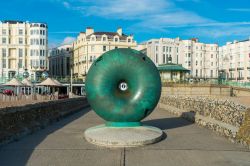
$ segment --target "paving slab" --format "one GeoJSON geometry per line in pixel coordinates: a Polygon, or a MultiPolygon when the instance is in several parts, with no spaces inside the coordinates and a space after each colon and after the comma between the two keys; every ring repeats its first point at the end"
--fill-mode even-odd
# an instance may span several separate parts
{"type": "Polygon", "coordinates": [[[240,145],[232,143],[223,137],[207,129],[202,128],[181,118],[176,117],[161,109],[157,109],[147,118],[142,122],[146,125],[151,125],[162,129],[165,134],[164,139],[158,143],[142,147],[132,148],[109,148],[101,147],[88,143],[84,138],[84,131],[88,128],[104,123],[89,107],[79,112],[49,126],[31,135],[29,135],[16,142],[0,147],[0,166],[31,165],[40,166],[49,165],[62,166],[66,165],[103,166],[110,166],[141,165],[148,166],[167,165],[171,166],[180,165],[196,166],[201,165],[235,165],[250,166],[250,151],[244,147],[240,145]]]}

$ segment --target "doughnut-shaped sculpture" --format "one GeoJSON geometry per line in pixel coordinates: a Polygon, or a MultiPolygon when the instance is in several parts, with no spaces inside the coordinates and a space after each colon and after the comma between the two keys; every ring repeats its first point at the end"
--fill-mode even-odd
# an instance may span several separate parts
{"type": "Polygon", "coordinates": [[[120,127],[131,126],[136,126],[140,125],[140,121],[147,116],[153,111],[159,100],[161,92],[161,81],[159,73],[153,62],[144,54],[138,51],[128,48],[117,48],[105,53],[96,60],[89,69],[86,79],[85,86],[87,98],[93,110],[106,121],[106,126],[116,126],[120,127]]]}

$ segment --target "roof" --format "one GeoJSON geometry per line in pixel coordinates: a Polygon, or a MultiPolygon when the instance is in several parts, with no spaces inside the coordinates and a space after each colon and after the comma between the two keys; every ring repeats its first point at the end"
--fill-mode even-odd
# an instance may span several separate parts
{"type": "Polygon", "coordinates": [[[25,77],[22,81],[22,85],[23,84],[26,86],[32,86],[32,85],[31,81],[26,78],[25,77]]]}
{"type": "Polygon", "coordinates": [[[57,81],[52,80],[54,79],[48,78],[42,82],[36,85],[39,86],[58,86],[56,87],[61,86],[63,86],[57,81]]]}
{"type": "Polygon", "coordinates": [[[173,63],[168,63],[170,64],[166,64],[160,65],[157,67],[159,71],[183,71],[188,72],[191,71],[185,68],[181,66],[183,65],[173,64],[175,63],[173,63]]]}
{"type": "Polygon", "coordinates": [[[8,83],[7,81],[5,84],[2,85],[9,86],[23,86],[23,85],[20,81],[15,78],[11,79],[8,83]]]}
{"type": "Polygon", "coordinates": [[[117,32],[95,32],[91,34],[86,37],[89,38],[93,35],[94,35],[98,38],[101,38],[103,34],[104,35],[107,35],[109,40],[110,39],[111,39],[115,36],[120,36],[118,37],[122,40],[125,40],[128,36],[124,34],[123,33],[121,37],[117,32]]]}
{"type": "Polygon", "coordinates": [[[4,20],[1,22],[6,23],[15,24],[20,23],[24,23],[24,21],[14,20],[4,20]]]}

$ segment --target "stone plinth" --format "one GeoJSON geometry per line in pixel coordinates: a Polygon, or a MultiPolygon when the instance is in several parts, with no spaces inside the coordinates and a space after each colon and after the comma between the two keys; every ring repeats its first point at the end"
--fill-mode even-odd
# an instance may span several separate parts
{"type": "Polygon", "coordinates": [[[155,127],[148,126],[128,127],[108,127],[104,125],[94,127],[90,128],[85,131],[85,139],[89,142],[96,145],[112,147],[130,147],[141,146],[155,143],[161,140],[163,135],[163,131],[155,127]]]}

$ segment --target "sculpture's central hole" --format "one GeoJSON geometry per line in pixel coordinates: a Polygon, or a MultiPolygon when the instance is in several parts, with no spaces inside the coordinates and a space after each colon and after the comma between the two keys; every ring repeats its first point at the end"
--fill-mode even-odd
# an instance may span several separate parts
{"type": "Polygon", "coordinates": [[[119,85],[119,89],[122,91],[126,91],[128,88],[128,86],[126,82],[121,82],[119,85]]]}

